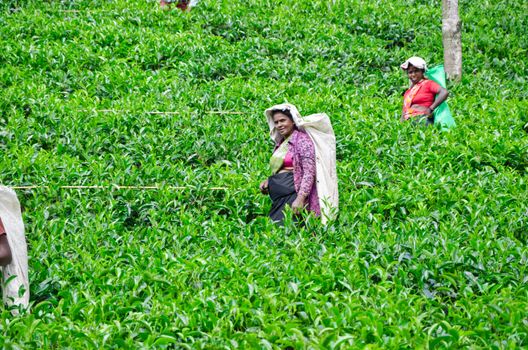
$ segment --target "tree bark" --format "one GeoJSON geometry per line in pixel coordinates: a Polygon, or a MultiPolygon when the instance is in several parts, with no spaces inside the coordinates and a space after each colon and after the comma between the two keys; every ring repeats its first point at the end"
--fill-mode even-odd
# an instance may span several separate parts
{"type": "Polygon", "coordinates": [[[444,58],[444,66],[448,79],[458,81],[461,79],[462,73],[462,56],[461,33],[461,22],[458,13],[458,0],[442,0],[443,11],[442,32],[443,36],[444,58]]]}

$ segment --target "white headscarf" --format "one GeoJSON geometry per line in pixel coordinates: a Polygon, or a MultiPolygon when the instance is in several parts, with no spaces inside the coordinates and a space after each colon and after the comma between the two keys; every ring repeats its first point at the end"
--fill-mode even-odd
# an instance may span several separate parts
{"type": "MultiPolygon", "coordinates": [[[[5,228],[7,240],[9,244],[12,255],[12,262],[3,268],[3,277],[2,281],[3,299],[4,303],[10,306],[20,306],[27,309],[29,302],[28,256],[27,253],[27,247],[24,232],[24,226],[19,202],[15,192],[11,189],[4,186],[0,186],[0,218],[5,228]]],[[[17,310],[11,311],[16,314],[17,310]]]]}
{"type": "Polygon", "coordinates": [[[413,56],[405,61],[404,63],[400,65],[401,69],[406,70],[408,69],[409,65],[410,64],[415,67],[419,69],[423,69],[425,71],[427,70],[427,66],[425,60],[420,57],[416,56],[413,56]]]}
{"type": "Polygon", "coordinates": [[[334,219],[337,214],[338,208],[338,186],[336,168],[336,140],[330,119],[325,113],[313,114],[305,117],[301,116],[296,107],[291,104],[279,104],[270,108],[265,111],[270,130],[270,136],[276,143],[280,142],[282,138],[275,126],[272,115],[272,111],[279,110],[283,111],[287,110],[291,113],[294,122],[298,129],[307,133],[313,141],[316,155],[316,183],[321,211],[321,217],[324,225],[328,219],[334,219]]]}

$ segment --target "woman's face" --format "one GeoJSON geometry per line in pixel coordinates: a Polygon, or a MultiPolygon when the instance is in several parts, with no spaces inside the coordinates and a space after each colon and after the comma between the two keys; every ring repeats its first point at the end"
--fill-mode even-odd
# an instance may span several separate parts
{"type": "Polygon", "coordinates": [[[412,65],[409,64],[407,71],[408,78],[410,79],[413,84],[415,84],[422,80],[424,78],[424,74],[423,70],[417,68],[412,65]]]}
{"type": "Polygon", "coordinates": [[[294,129],[295,125],[293,121],[286,115],[280,112],[273,114],[273,119],[275,126],[282,137],[286,138],[291,135],[294,129]]]}

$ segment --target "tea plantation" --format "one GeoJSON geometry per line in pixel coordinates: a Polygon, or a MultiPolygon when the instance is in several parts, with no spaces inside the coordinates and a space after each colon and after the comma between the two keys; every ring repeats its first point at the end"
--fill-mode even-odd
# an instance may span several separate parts
{"type": "Polygon", "coordinates": [[[458,127],[446,132],[399,123],[403,93],[409,83],[398,65],[413,54],[424,57],[431,66],[442,63],[441,0],[243,0],[203,0],[190,12],[160,10],[156,0],[3,0],[0,5],[0,183],[9,186],[37,186],[16,191],[22,204],[30,257],[31,311],[16,317],[0,306],[0,347],[6,349],[99,348],[240,349],[435,349],[458,348],[514,349],[528,347],[528,35],[528,3],[523,0],[459,0],[463,26],[463,77],[460,83],[449,83],[449,103],[458,127]],[[274,227],[266,217],[271,201],[259,193],[258,185],[268,174],[268,161],[272,148],[263,109],[287,101],[296,105],[302,114],[327,112],[336,131],[340,202],[340,219],[325,227],[312,220],[303,227],[274,227]],[[115,186],[157,186],[153,189],[119,188],[115,186]],[[100,186],[79,189],[61,186],[100,186]]]}

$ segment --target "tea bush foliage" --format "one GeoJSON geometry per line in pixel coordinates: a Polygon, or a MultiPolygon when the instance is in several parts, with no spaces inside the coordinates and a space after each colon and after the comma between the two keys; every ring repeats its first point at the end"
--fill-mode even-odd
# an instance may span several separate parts
{"type": "Polygon", "coordinates": [[[440,0],[346,1],[271,0],[223,1],[202,0],[191,12],[161,11],[156,1],[92,0],[58,1],[6,0],[0,6],[0,121],[1,183],[10,186],[35,185],[48,187],[17,191],[24,209],[30,256],[31,312],[14,318],[4,307],[0,324],[1,348],[261,348],[265,349],[426,348],[514,349],[528,346],[527,262],[528,195],[527,8],[526,1],[459,1],[463,28],[463,80],[450,86],[449,103],[458,125],[449,132],[414,127],[398,121],[406,78],[398,65],[411,55],[423,56],[431,65],[442,63],[440,0]],[[266,217],[270,199],[258,194],[258,183],[268,175],[267,162],[272,149],[263,112],[266,107],[287,101],[297,105],[303,114],[327,112],[336,131],[341,217],[326,228],[311,220],[303,227],[274,227],[266,217]],[[116,189],[114,185],[137,186],[158,185],[160,190],[116,189]],[[67,185],[103,185],[103,189],[60,189],[67,185]],[[166,111],[178,114],[151,114],[147,111],[166,111]]]}

